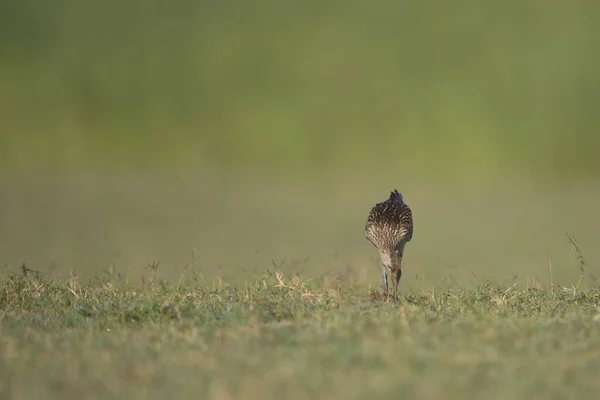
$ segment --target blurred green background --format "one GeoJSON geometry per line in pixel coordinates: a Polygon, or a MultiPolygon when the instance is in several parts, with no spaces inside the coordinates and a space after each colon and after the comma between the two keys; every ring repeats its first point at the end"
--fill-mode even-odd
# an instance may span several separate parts
{"type": "Polygon", "coordinates": [[[353,273],[353,280],[378,283],[377,253],[363,237],[364,221],[371,206],[397,187],[414,210],[416,229],[406,261],[416,282],[448,282],[448,275],[530,279],[538,274],[548,280],[553,259],[556,278],[568,282],[578,279],[577,263],[564,236],[565,229],[576,234],[590,265],[599,257],[595,250],[598,195],[600,98],[600,6],[594,2],[538,1],[328,1],[246,1],[54,0],[4,0],[0,2],[0,164],[3,185],[0,203],[0,260],[14,266],[26,259],[32,268],[49,273],[69,271],[95,276],[110,265],[136,278],[148,272],[147,261],[162,259],[161,274],[177,278],[193,254],[194,267],[205,275],[243,281],[244,271],[261,270],[285,259],[283,266],[313,276],[327,272],[353,273]]]}

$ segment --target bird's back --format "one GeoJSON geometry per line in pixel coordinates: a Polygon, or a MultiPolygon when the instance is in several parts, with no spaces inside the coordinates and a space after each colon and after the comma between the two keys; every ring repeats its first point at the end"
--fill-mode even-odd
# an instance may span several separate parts
{"type": "Polygon", "coordinates": [[[386,201],[376,204],[370,211],[365,228],[365,237],[376,247],[381,250],[391,250],[401,243],[406,243],[412,239],[413,231],[413,227],[412,212],[408,205],[404,202],[401,194],[395,189],[386,201]]]}

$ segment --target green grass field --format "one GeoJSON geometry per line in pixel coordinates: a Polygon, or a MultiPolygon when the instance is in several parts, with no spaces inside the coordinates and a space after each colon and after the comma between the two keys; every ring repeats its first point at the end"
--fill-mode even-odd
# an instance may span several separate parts
{"type": "Polygon", "coordinates": [[[4,0],[0,2],[0,398],[101,398],[324,399],[390,397],[428,399],[592,399],[599,391],[599,303],[600,127],[600,7],[594,1],[426,1],[416,2],[344,0],[320,1],[64,0],[4,0]],[[381,268],[376,250],[363,236],[367,212],[394,189],[400,190],[413,211],[416,232],[406,249],[400,305],[378,297],[381,268]]]}
{"type": "Polygon", "coordinates": [[[230,175],[152,176],[136,173],[109,176],[87,173],[46,177],[41,174],[2,178],[7,190],[1,198],[0,253],[5,264],[0,277],[0,397],[16,399],[45,398],[257,398],[357,398],[398,396],[435,399],[490,398],[595,398],[600,386],[597,380],[600,356],[598,265],[597,233],[599,186],[590,180],[566,182],[557,185],[492,181],[492,185],[398,181],[392,173],[373,180],[355,173],[352,180],[325,178],[320,182],[267,182],[256,176],[230,175]],[[377,251],[364,237],[363,228],[370,206],[388,196],[391,181],[397,184],[415,213],[415,237],[407,246],[399,306],[376,296],[381,274],[377,251]],[[587,266],[583,269],[564,232],[574,235],[587,266]]]}
{"type": "Polygon", "coordinates": [[[594,398],[600,387],[597,378],[600,365],[600,296],[597,280],[597,185],[590,181],[553,186],[538,184],[451,185],[413,182],[400,186],[414,211],[415,237],[406,248],[405,273],[401,282],[401,302],[397,305],[379,297],[380,269],[377,252],[363,236],[364,221],[372,203],[386,197],[391,176],[359,187],[341,180],[266,184],[257,178],[162,177],[131,174],[107,177],[90,174],[59,178],[3,179],[9,189],[1,199],[0,253],[7,262],[0,279],[0,397],[17,399],[42,398],[154,398],[269,399],[401,397],[435,399],[490,398],[594,398]],[[575,236],[579,251],[574,250],[564,230],[575,236]]]}
{"type": "Polygon", "coordinates": [[[499,286],[483,284],[464,290],[454,289],[405,292],[399,305],[382,298],[379,294],[345,279],[305,279],[302,275],[286,276],[274,269],[239,286],[213,284],[193,275],[178,283],[149,278],[143,286],[131,286],[114,276],[87,285],[74,278],[54,282],[41,279],[29,272],[4,277],[0,283],[0,392],[3,398],[109,398],[162,399],[166,398],[247,399],[354,399],[379,398],[460,399],[464,398],[517,399],[593,399],[600,388],[600,291],[535,284],[499,286]]]}

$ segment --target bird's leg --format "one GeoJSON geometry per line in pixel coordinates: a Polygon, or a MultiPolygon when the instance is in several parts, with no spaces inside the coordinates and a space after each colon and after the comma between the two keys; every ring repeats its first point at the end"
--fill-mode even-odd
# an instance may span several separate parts
{"type": "Polygon", "coordinates": [[[384,297],[388,295],[388,281],[387,268],[384,264],[383,266],[382,279],[382,285],[384,297]]]}
{"type": "Polygon", "coordinates": [[[402,269],[401,267],[397,269],[393,271],[392,270],[392,275],[394,287],[394,299],[397,303],[398,299],[398,289],[399,283],[402,273],[402,269]]]}

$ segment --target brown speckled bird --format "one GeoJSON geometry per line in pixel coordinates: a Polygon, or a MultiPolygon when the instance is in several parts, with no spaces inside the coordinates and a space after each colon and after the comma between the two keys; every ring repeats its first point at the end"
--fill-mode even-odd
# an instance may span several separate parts
{"type": "Polygon", "coordinates": [[[365,237],[379,250],[383,266],[382,284],[384,296],[388,294],[388,281],[387,268],[391,273],[394,286],[394,300],[398,301],[398,287],[402,272],[402,261],[405,244],[411,240],[413,235],[413,225],[412,212],[408,205],[404,202],[403,197],[397,190],[394,190],[386,201],[376,204],[370,211],[365,228],[365,237]]]}

